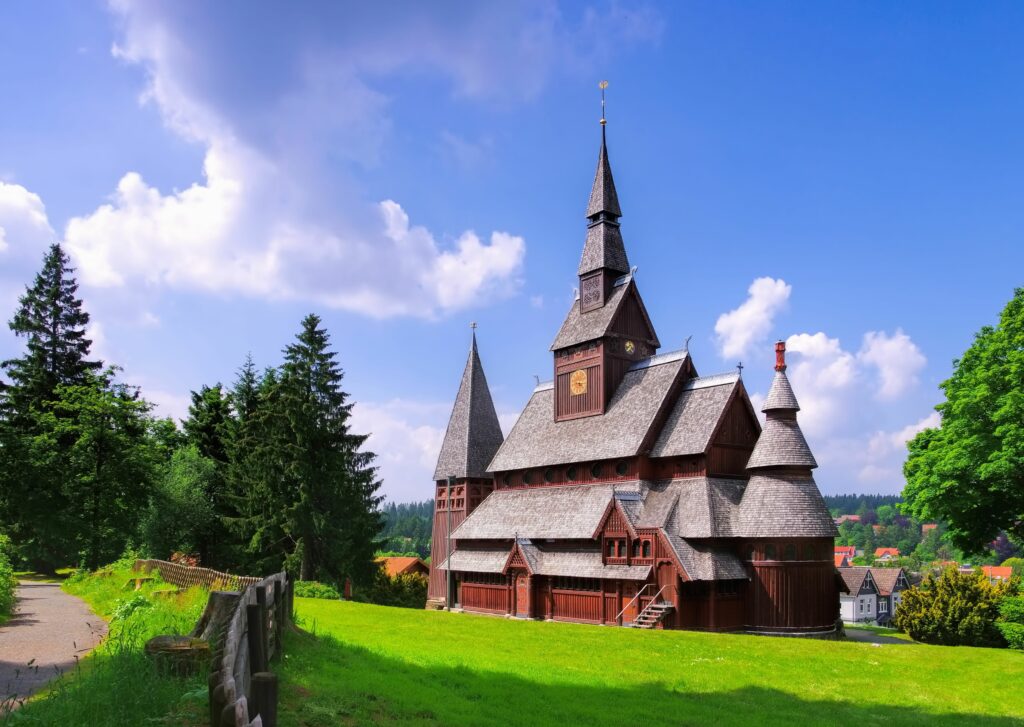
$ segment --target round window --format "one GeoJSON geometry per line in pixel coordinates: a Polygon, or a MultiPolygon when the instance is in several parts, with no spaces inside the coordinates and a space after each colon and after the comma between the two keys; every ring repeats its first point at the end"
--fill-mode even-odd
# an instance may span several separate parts
{"type": "Polygon", "coordinates": [[[552,483],[556,478],[556,472],[551,468],[547,468],[544,473],[544,479],[546,483],[552,483]]]}
{"type": "Polygon", "coordinates": [[[590,469],[591,476],[596,479],[601,477],[603,473],[603,466],[599,463],[595,463],[590,469]]]}
{"type": "Polygon", "coordinates": [[[529,485],[532,480],[532,472],[528,471],[524,471],[522,475],[522,480],[524,485],[529,485]]]}
{"type": "Polygon", "coordinates": [[[504,486],[508,486],[510,483],[511,479],[510,475],[506,473],[502,478],[502,482],[504,486]]]}
{"type": "Polygon", "coordinates": [[[623,477],[628,471],[628,462],[624,460],[618,462],[615,467],[616,474],[623,477]]]}
{"type": "Polygon", "coordinates": [[[566,472],[566,476],[568,480],[576,480],[578,475],[578,469],[574,466],[570,466],[566,472]]]}

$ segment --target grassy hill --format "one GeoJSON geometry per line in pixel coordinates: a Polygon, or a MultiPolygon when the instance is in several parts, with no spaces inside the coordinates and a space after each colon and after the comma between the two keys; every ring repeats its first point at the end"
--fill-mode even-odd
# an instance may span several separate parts
{"type": "Polygon", "coordinates": [[[522,622],[478,616],[398,609],[342,602],[295,599],[304,627],[317,635],[291,634],[282,666],[282,723],[309,727],[342,724],[503,725],[744,725],[841,724],[1020,725],[1024,716],[1024,666],[1024,653],[1001,650],[924,646],[915,644],[884,645],[685,632],[653,632],[558,623],[522,622]]]}

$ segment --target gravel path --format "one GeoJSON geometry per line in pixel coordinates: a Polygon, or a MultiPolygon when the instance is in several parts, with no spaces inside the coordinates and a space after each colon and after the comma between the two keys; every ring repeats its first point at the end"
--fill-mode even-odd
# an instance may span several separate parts
{"type": "Polygon", "coordinates": [[[32,693],[60,673],[74,668],[76,659],[86,654],[100,642],[107,630],[106,623],[92,612],[83,601],[62,591],[59,584],[21,581],[18,588],[15,612],[11,619],[0,627],[0,717],[7,708],[15,707],[32,693]]]}

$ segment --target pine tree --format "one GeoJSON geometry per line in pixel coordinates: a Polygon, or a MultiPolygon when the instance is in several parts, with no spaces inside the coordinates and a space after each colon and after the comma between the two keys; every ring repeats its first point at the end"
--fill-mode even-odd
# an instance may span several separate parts
{"type": "Polygon", "coordinates": [[[15,417],[25,412],[30,405],[38,406],[50,399],[58,384],[84,384],[88,373],[100,370],[102,362],[88,360],[92,341],[85,337],[89,316],[76,296],[78,285],[68,258],[59,244],[53,244],[44,258],[43,267],[19,301],[19,307],[8,327],[18,336],[26,338],[26,354],[20,358],[7,360],[0,364],[10,377],[10,384],[5,388],[4,395],[9,410],[15,417]]]}

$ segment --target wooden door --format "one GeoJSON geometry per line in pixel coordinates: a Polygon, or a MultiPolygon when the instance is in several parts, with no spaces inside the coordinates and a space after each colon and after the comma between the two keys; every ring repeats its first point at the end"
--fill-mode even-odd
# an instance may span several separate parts
{"type": "Polygon", "coordinates": [[[528,575],[524,572],[518,572],[515,577],[516,605],[516,615],[522,617],[530,617],[530,612],[531,595],[530,592],[530,580],[528,575]]]}
{"type": "Polygon", "coordinates": [[[635,620],[639,613],[636,600],[634,600],[638,592],[637,583],[628,581],[623,583],[620,609],[626,609],[622,614],[622,620],[623,624],[631,623],[635,620]]]}

